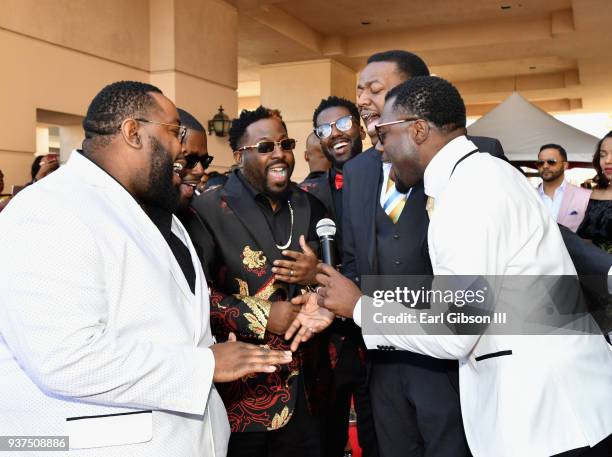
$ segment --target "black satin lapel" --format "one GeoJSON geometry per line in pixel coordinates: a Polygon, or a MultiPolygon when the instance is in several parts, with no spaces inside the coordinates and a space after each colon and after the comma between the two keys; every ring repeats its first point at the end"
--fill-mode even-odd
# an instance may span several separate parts
{"type": "Polygon", "coordinates": [[[332,194],[332,190],[331,186],[336,184],[331,180],[331,174],[328,170],[325,175],[325,184],[327,184],[323,186],[323,191],[325,194],[325,200],[328,204],[328,208],[330,208],[330,216],[333,220],[337,222],[336,213],[333,196],[332,194]]]}
{"type": "Polygon", "coordinates": [[[376,228],[375,224],[377,207],[379,199],[379,191],[382,179],[382,163],[379,152],[375,150],[371,154],[371,159],[370,163],[365,171],[365,175],[363,181],[363,196],[364,214],[370,216],[370,220],[363,223],[366,230],[366,244],[368,251],[367,259],[371,269],[371,274],[377,274],[376,253],[376,228]]]}
{"type": "Polygon", "coordinates": [[[299,244],[299,239],[300,235],[304,235],[307,238],[310,226],[311,210],[308,198],[305,192],[294,186],[290,199],[294,215],[294,224],[292,232],[292,240],[289,249],[295,251],[301,252],[302,250],[299,244]]]}
{"type": "Polygon", "coordinates": [[[256,241],[259,247],[264,253],[271,265],[274,260],[281,259],[280,251],[276,246],[273,236],[264,216],[257,204],[252,197],[239,181],[236,176],[231,175],[226,184],[222,192],[221,197],[226,199],[228,205],[233,211],[244,227],[253,237],[256,241]]]}

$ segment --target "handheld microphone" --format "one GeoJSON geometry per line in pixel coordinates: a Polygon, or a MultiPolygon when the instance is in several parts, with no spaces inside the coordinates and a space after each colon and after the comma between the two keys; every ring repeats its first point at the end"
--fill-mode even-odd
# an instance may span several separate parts
{"type": "Polygon", "coordinates": [[[316,226],[316,232],[319,237],[321,250],[322,259],[323,263],[327,264],[335,268],[336,267],[334,234],[336,234],[336,226],[333,220],[325,218],[319,221],[316,226]]]}

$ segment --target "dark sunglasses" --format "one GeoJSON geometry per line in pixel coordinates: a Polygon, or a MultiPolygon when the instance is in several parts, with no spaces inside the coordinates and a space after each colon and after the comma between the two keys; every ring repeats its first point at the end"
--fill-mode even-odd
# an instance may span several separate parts
{"type": "Polygon", "coordinates": [[[546,163],[550,166],[556,165],[559,162],[555,159],[548,159],[546,160],[538,160],[537,159],[536,164],[538,168],[543,166],[546,163]]]}
{"type": "Polygon", "coordinates": [[[185,157],[185,163],[184,168],[188,169],[192,169],[196,167],[199,162],[204,170],[208,168],[212,162],[215,156],[208,155],[202,156],[198,156],[197,154],[193,154],[185,157]]]}
{"type": "Polygon", "coordinates": [[[317,126],[314,130],[316,136],[320,139],[324,139],[330,136],[333,130],[334,124],[338,130],[342,132],[346,132],[351,129],[352,125],[352,116],[348,115],[340,118],[333,122],[327,123],[317,126]]]}
{"type": "Polygon", "coordinates": [[[254,145],[244,146],[236,150],[241,151],[249,149],[256,148],[258,153],[264,154],[265,153],[269,153],[274,151],[276,145],[279,145],[283,151],[290,151],[294,149],[296,144],[296,139],[287,138],[276,142],[272,141],[261,141],[254,145]]]}

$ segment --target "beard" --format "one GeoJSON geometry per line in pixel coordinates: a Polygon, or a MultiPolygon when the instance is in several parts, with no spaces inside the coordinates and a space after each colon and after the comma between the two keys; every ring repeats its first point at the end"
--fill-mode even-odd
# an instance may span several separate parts
{"type": "Polygon", "coordinates": [[[240,169],[241,173],[246,179],[255,189],[271,199],[276,200],[285,195],[290,185],[290,180],[294,167],[285,161],[277,161],[272,164],[268,165],[262,170],[259,169],[256,164],[243,164],[240,169]],[[281,163],[287,165],[287,177],[286,184],[282,187],[269,185],[268,173],[269,169],[281,163]]]}
{"type": "Polygon", "coordinates": [[[146,192],[142,197],[142,201],[147,205],[154,206],[172,213],[176,211],[178,207],[180,198],[180,190],[173,183],[173,161],[171,155],[161,144],[155,137],[149,137],[152,146],[149,178],[146,192]]]}
{"type": "Polygon", "coordinates": [[[398,154],[394,150],[394,153],[389,155],[393,164],[392,171],[394,175],[395,185],[396,190],[401,193],[406,193],[423,178],[424,173],[424,169],[418,161],[418,147],[409,137],[406,143],[405,141],[400,147],[404,150],[398,154]]]}
{"type": "Polygon", "coordinates": [[[564,172],[565,171],[562,167],[562,169],[550,172],[545,177],[543,173],[542,175],[542,179],[546,182],[550,182],[555,180],[561,176],[564,172]]]}
{"type": "Polygon", "coordinates": [[[325,147],[321,148],[324,156],[331,162],[333,167],[338,170],[342,170],[344,164],[355,157],[363,151],[363,143],[360,136],[351,140],[350,141],[350,152],[348,156],[344,158],[340,161],[335,160],[333,153],[329,149],[325,147]]]}

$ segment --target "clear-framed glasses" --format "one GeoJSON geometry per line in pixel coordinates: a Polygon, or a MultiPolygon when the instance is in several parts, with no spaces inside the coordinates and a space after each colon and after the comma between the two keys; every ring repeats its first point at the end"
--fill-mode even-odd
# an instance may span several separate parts
{"type": "Polygon", "coordinates": [[[319,139],[324,139],[330,136],[333,130],[334,124],[338,130],[342,132],[346,132],[351,129],[352,125],[353,125],[352,121],[353,115],[349,115],[340,118],[333,122],[322,124],[314,128],[314,132],[319,139]]]}
{"type": "Polygon", "coordinates": [[[388,127],[394,125],[406,122],[410,122],[415,121],[421,119],[418,117],[410,117],[410,118],[393,121],[388,122],[375,125],[376,134],[381,145],[384,145],[384,141],[387,134],[388,133],[384,127],[388,127]]]}
{"type": "Polygon", "coordinates": [[[271,141],[267,140],[261,141],[254,145],[240,147],[237,151],[241,151],[249,149],[256,148],[258,153],[263,154],[273,152],[277,144],[284,151],[290,151],[294,149],[296,144],[296,140],[291,138],[287,138],[279,141],[271,141]]]}
{"type": "Polygon", "coordinates": [[[141,122],[167,126],[179,129],[176,134],[178,140],[182,144],[185,138],[187,131],[187,127],[177,124],[173,124],[160,122],[146,119],[142,118],[137,118],[134,120],[141,122]]]}

